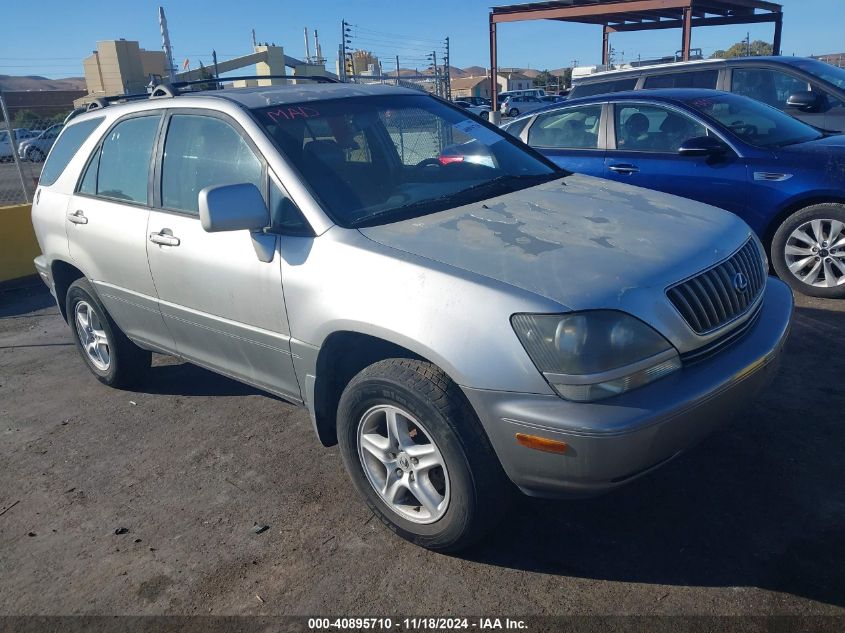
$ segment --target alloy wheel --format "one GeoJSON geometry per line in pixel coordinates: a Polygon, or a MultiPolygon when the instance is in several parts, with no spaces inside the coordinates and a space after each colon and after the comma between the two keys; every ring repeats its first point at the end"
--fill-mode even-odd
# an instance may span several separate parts
{"type": "Polygon", "coordinates": [[[432,523],[443,517],[449,505],[450,495],[449,474],[441,452],[424,426],[409,413],[393,405],[378,405],[368,410],[359,421],[357,435],[359,457],[367,479],[380,497],[395,513],[408,520],[420,524],[432,523]]]}
{"type": "Polygon", "coordinates": [[[78,301],[75,310],[75,325],[82,346],[90,362],[98,369],[102,371],[108,371],[110,364],[110,346],[106,332],[103,328],[99,317],[90,304],[85,301],[78,301]]]}
{"type": "Polygon", "coordinates": [[[845,284],[845,229],[845,223],[831,219],[813,219],[799,226],[789,235],[784,248],[785,261],[790,272],[803,283],[816,287],[826,288],[836,287],[845,284]]]}

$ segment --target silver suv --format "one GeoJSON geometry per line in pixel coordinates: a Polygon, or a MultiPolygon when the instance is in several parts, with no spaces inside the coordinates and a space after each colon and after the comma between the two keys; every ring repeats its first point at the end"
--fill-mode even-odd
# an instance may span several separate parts
{"type": "Polygon", "coordinates": [[[338,444],[351,479],[377,516],[401,536],[430,549],[462,548],[491,528],[505,512],[513,490],[549,497],[600,493],[625,484],[673,458],[722,424],[765,386],[773,373],[792,319],[792,294],[784,284],[768,275],[763,248],[747,226],[733,214],[681,198],[562,171],[532,149],[452,104],[414,91],[377,85],[316,84],[227,90],[152,98],[93,110],[69,121],[46,161],[31,213],[42,253],[34,263],[55,296],[88,369],[103,383],[122,388],[144,377],[154,351],[176,356],[306,406],[322,444],[338,444]]]}

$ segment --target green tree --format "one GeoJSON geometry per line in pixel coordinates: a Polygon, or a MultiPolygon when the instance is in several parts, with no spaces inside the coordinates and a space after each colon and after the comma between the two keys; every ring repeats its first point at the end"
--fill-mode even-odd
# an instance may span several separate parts
{"type": "Polygon", "coordinates": [[[759,39],[749,43],[742,41],[735,44],[726,50],[716,50],[710,58],[717,58],[726,59],[749,56],[767,56],[773,54],[773,45],[759,39]]]}

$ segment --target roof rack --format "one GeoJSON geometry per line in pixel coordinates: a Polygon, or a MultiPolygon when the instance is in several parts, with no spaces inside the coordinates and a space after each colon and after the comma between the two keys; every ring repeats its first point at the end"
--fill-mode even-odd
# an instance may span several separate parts
{"type": "Polygon", "coordinates": [[[329,76],[311,75],[250,75],[221,78],[207,78],[198,80],[156,83],[150,86],[150,92],[122,95],[117,95],[98,97],[85,106],[76,109],[65,119],[65,123],[76,116],[82,113],[104,108],[114,103],[143,99],[171,98],[182,94],[181,88],[200,85],[213,85],[215,90],[223,90],[222,83],[241,80],[263,80],[270,79],[303,80],[313,81],[317,83],[340,83],[338,79],[329,76]]]}

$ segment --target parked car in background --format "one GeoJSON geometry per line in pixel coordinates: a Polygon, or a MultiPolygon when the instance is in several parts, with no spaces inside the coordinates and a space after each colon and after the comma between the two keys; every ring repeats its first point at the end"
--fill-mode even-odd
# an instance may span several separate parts
{"type": "Polygon", "coordinates": [[[466,97],[461,97],[455,100],[458,101],[464,101],[469,103],[474,106],[487,106],[489,111],[491,104],[491,100],[483,97],[475,96],[468,96],[466,97]]]}
{"type": "Polygon", "coordinates": [[[795,57],[773,56],[683,62],[640,67],[635,69],[595,73],[576,82],[571,91],[571,99],[629,90],[644,90],[670,88],[702,88],[723,90],[749,97],[775,107],[804,122],[822,129],[845,132],[845,70],[815,59],[795,57]]]}
{"type": "Polygon", "coordinates": [[[33,162],[40,162],[44,161],[52,146],[65,124],[61,123],[51,126],[36,136],[31,138],[26,139],[18,144],[18,154],[21,159],[33,162]]]}
{"type": "Polygon", "coordinates": [[[479,117],[486,120],[489,118],[490,108],[489,106],[476,106],[467,101],[457,100],[453,102],[459,106],[479,117]]]}
{"type": "Polygon", "coordinates": [[[798,291],[812,296],[845,298],[845,136],[823,133],[763,103],[734,94],[706,90],[678,89],[620,93],[576,100],[506,124],[506,128],[566,169],[682,196],[730,210],[747,221],[767,247],[772,264],[780,277],[798,291]]]}
{"type": "MultiPolygon", "coordinates": [[[[0,130],[0,161],[9,161],[14,159],[12,143],[8,130],[0,130]]],[[[15,143],[30,138],[36,135],[32,131],[26,128],[14,128],[14,135],[15,143]]]]}
{"type": "Polygon", "coordinates": [[[539,98],[546,95],[545,89],[533,88],[531,89],[505,91],[498,93],[498,99],[500,102],[504,99],[511,96],[530,96],[539,98]]]}
{"type": "Polygon", "coordinates": [[[539,99],[547,104],[559,103],[566,100],[565,97],[558,95],[545,95],[539,99]]]}
{"type": "MultiPolygon", "coordinates": [[[[734,215],[707,205],[564,171],[537,152],[452,104],[414,90],[389,85],[323,84],[231,89],[179,96],[158,88],[152,98],[103,107],[69,120],[43,168],[31,215],[42,253],[34,264],[56,298],[85,366],[103,383],[120,387],[142,379],[151,362],[151,350],[172,354],[307,407],[317,436],[327,446],[338,444],[352,482],[375,514],[396,533],[422,546],[445,551],[464,547],[488,531],[506,514],[513,489],[540,496],[596,494],[616,488],[664,464],[718,428],[772,380],[790,326],[793,304],[788,286],[768,276],[763,249],[748,225],[734,215]],[[489,161],[440,161],[442,148],[457,144],[489,161]]],[[[280,459],[300,443],[278,444],[280,459]]],[[[268,500],[287,493],[268,489],[268,500]]]]}
{"type": "Polygon", "coordinates": [[[8,130],[2,130],[0,133],[0,161],[8,161],[13,160],[14,157],[12,145],[8,130]]]}
{"type": "Polygon", "coordinates": [[[500,107],[500,111],[502,115],[510,117],[516,117],[522,114],[529,112],[548,106],[548,102],[542,101],[540,97],[532,96],[507,96],[501,102],[500,107]]]}

